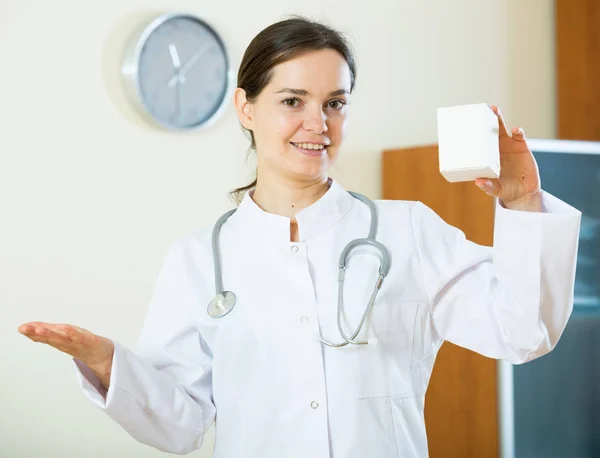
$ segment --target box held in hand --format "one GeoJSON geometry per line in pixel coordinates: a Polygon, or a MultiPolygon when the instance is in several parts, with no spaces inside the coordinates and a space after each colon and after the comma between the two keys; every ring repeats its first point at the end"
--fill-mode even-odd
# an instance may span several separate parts
{"type": "Polygon", "coordinates": [[[478,178],[498,178],[500,174],[499,139],[499,126],[498,117],[487,104],[483,103],[437,108],[439,164],[440,172],[449,182],[456,182],[473,181],[478,178]]]}

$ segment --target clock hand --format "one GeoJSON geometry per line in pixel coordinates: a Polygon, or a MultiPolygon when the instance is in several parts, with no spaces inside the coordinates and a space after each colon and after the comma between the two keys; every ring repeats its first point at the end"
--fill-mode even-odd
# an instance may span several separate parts
{"type": "Polygon", "coordinates": [[[181,68],[181,74],[184,76],[198,60],[207,50],[209,46],[208,44],[204,44],[181,68]]]}
{"type": "Polygon", "coordinates": [[[174,44],[170,44],[169,46],[169,50],[173,64],[173,65],[178,72],[180,71],[181,63],[177,50],[174,44]]]}
{"type": "Polygon", "coordinates": [[[177,72],[169,81],[168,86],[171,87],[175,85],[178,81],[185,80],[185,75],[206,51],[209,46],[208,44],[205,44],[191,57],[188,60],[184,65],[176,68],[177,72]]]}
{"type": "Polygon", "coordinates": [[[180,96],[181,88],[181,84],[182,83],[178,82],[175,87],[176,95],[175,105],[176,109],[176,116],[179,117],[181,116],[181,103],[180,96]]]}
{"type": "Polygon", "coordinates": [[[169,50],[172,62],[175,69],[175,75],[171,79],[168,84],[169,87],[173,87],[179,81],[179,77],[181,70],[181,63],[177,49],[174,44],[169,44],[169,50]]]}
{"type": "Polygon", "coordinates": [[[177,99],[177,113],[180,118],[181,118],[182,114],[183,104],[183,93],[182,95],[183,82],[180,80],[178,83],[176,88],[177,94],[176,93],[177,99]]]}

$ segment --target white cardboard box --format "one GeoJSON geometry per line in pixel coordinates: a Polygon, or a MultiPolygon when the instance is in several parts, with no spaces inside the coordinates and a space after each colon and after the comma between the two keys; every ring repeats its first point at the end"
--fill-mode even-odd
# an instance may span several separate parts
{"type": "Polygon", "coordinates": [[[437,108],[439,162],[440,172],[449,182],[473,181],[477,178],[498,178],[500,174],[499,142],[499,125],[497,116],[486,103],[437,108]]]}

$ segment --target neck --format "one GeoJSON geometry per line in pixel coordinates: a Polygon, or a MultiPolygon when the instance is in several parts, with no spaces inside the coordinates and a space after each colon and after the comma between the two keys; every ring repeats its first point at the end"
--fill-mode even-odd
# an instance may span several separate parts
{"type": "Polygon", "coordinates": [[[303,209],[311,205],[323,196],[329,188],[328,180],[327,176],[320,177],[314,180],[304,182],[293,181],[280,176],[273,179],[262,179],[259,175],[255,190],[252,196],[254,202],[266,212],[288,217],[295,222],[295,215],[303,209]]]}

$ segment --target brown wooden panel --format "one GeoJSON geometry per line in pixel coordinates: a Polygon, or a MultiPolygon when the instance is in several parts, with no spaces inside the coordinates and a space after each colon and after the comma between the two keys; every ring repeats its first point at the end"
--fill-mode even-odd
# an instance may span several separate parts
{"type": "Polygon", "coordinates": [[[600,103],[600,32],[600,2],[596,0],[556,0],[555,5],[557,94],[557,125],[558,139],[600,140],[600,111],[598,107],[600,103]]]}
{"type": "MultiPolygon", "coordinates": [[[[495,458],[499,456],[497,390],[497,368],[495,360],[489,359],[475,353],[445,342],[438,354],[426,396],[425,415],[430,454],[430,458],[495,458]]],[[[463,230],[468,239],[480,244],[491,245],[493,240],[494,200],[483,193],[472,183],[448,183],[439,172],[437,145],[384,151],[382,159],[382,195],[383,199],[418,200],[429,206],[447,222],[463,230]]]]}

